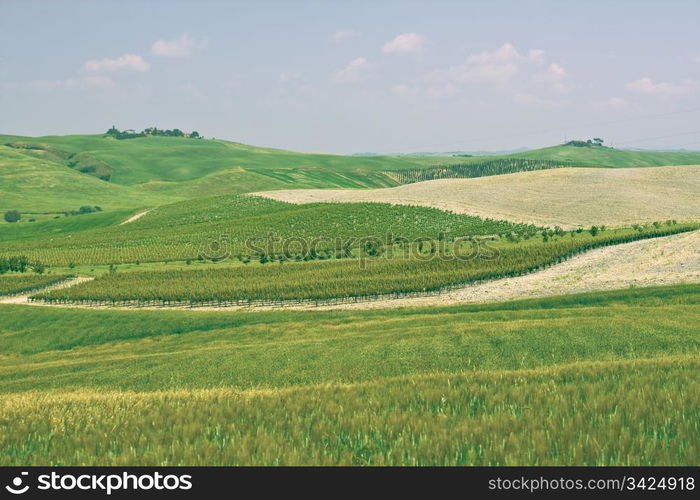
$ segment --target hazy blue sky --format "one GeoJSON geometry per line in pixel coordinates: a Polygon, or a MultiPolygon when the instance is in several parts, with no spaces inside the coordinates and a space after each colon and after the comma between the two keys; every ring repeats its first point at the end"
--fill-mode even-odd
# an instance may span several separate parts
{"type": "Polygon", "coordinates": [[[504,149],[548,145],[575,137],[601,136],[615,145],[638,148],[671,147],[700,148],[700,2],[692,1],[409,2],[373,1],[139,2],[2,1],[0,15],[0,132],[33,135],[102,132],[113,124],[120,128],[177,127],[214,137],[297,150],[341,152],[504,149]]]}

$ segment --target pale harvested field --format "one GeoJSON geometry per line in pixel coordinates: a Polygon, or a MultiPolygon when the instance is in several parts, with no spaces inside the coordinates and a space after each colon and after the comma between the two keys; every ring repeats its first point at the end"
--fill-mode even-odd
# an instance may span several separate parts
{"type": "Polygon", "coordinates": [[[567,228],[596,225],[619,226],[670,219],[683,220],[700,220],[700,165],[644,168],[565,168],[468,179],[446,179],[429,181],[390,188],[367,190],[334,190],[318,189],[271,191],[254,194],[294,203],[329,202],[386,202],[396,204],[428,206],[471,215],[567,228]]]}
{"type": "MultiPolygon", "coordinates": [[[[700,230],[691,232],[595,249],[544,270],[527,275],[468,285],[461,288],[434,295],[402,298],[389,298],[363,302],[327,305],[290,305],[283,308],[301,310],[362,309],[436,306],[462,304],[494,302],[633,287],[657,286],[685,283],[700,283],[700,230]]],[[[258,310],[279,309],[279,307],[257,306],[200,307],[160,306],[156,307],[142,307],[142,309],[233,310],[258,310]]],[[[14,298],[13,303],[51,307],[125,309],[134,309],[130,307],[49,304],[28,301],[26,296],[14,298]]]]}
{"type": "Polygon", "coordinates": [[[595,249],[572,258],[562,263],[532,274],[480,283],[432,296],[386,299],[363,303],[354,303],[321,307],[325,309],[358,309],[430,306],[494,302],[635,287],[655,286],[685,283],[700,283],[700,230],[661,238],[639,241],[595,249]]]}

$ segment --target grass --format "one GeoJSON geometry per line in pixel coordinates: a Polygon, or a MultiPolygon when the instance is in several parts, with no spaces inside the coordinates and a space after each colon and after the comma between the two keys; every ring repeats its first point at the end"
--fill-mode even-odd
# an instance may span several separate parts
{"type": "Polygon", "coordinates": [[[79,310],[0,305],[0,375],[3,381],[0,403],[0,460],[3,465],[56,464],[126,465],[311,464],[698,465],[700,370],[700,285],[625,290],[483,305],[386,311],[220,313],[215,312],[79,310]]]}
{"type": "Polygon", "coordinates": [[[700,399],[700,356],[682,356],[665,359],[616,363],[579,363],[561,368],[516,372],[421,376],[379,380],[363,384],[332,384],[271,391],[240,391],[227,389],[141,393],[99,393],[92,391],[72,391],[64,394],[30,393],[5,397],[0,404],[0,419],[8,427],[0,439],[1,465],[411,465],[698,465],[700,453],[697,440],[700,399]]]}
{"type": "Polygon", "coordinates": [[[489,246],[472,244],[445,246],[446,250],[430,254],[414,245],[401,254],[401,248],[388,247],[384,257],[331,260],[326,262],[282,263],[251,267],[232,267],[186,270],[110,273],[72,287],[37,294],[32,298],[49,302],[66,303],[111,303],[132,302],[149,304],[166,302],[187,303],[237,304],[253,302],[318,301],[341,298],[372,298],[388,295],[420,294],[476,281],[522,275],[562,261],[571,256],[597,247],[674,234],[697,229],[697,224],[607,230],[594,236],[587,232],[563,233],[546,242],[539,238],[515,243],[501,242],[489,246]],[[456,253],[464,258],[455,258],[456,253]],[[394,253],[390,258],[389,249],[394,253]]]}
{"type": "Polygon", "coordinates": [[[418,373],[535,368],[573,361],[628,359],[697,352],[700,285],[594,293],[497,304],[382,311],[317,311],[225,312],[84,310],[3,305],[0,309],[1,342],[4,358],[0,366],[4,392],[67,387],[87,387],[126,390],[149,390],[233,386],[239,388],[273,387],[330,382],[353,382],[418,373]]]}

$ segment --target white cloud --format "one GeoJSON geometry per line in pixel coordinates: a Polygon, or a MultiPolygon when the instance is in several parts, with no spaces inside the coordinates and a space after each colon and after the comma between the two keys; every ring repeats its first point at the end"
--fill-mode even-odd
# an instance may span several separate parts
{"type": "MultiPolygon", "coordinates": [[[[483,51],[477,54],[470,55],[466,60],[467,64],[481,65],[486,64],[497,64],[514,63],[523,59],[523,56],[517,51],[513,45],[509,43],[505,43],[499,48],[493,51],[483,51]]],[[[538,59],[543,56],[540,50],[537,55],[538,59]]]]}
{"type": "Polygon", "coordinates": [[[545,72],[539,74],[539,77],[544,81],[548,81],[557,82],[561,80],[566,77],[566,71],[560,65],[555,63],[551,63],[547,68],[545,72]]]}
{"type": "Polygon", "coordinates": [[[359,57],[349,62],[345,67],[338,70],[334,73],[334,80],[339,83],[356,83],[364,79],[369,68],[369,63],[365,57],[359,57]]]}
{"type": "Polygon", "coordinates": [[[151,54],[158,56],[171,57],[184,57],[189,56],[198,50],[205,48],[207,44],[207,40],[194,38],[186,33],[173,40],[159,40],[153,43],[151,50],[151,54]]]}
{"type": "Polygon", "coordinates": [[[426,77],[430,83],[426,93],[430,96],[441,96],[453,94],[466,84],[489,84],[511,92],[514,101],[521,104],[556,103],[536,97],[538,84],[563,93],[570,89],[567,72],[560,64],[548,61],[544,50],[536,49],[521,52],[512,43],[505,43],[493,50],[487,50],[469,55],[462,63],[442,70],[435,71],[426,77]]]}
{"type": "Polygon", "coordinates": [[[544,63],[545,59],[544,54],[545,56],[545,51],[540,49],[532,49],[528,51],[528,54],[527,59],[533,62],[540,64],[544,63]]]}
{"type": "Polygon", "coordinates": [[[98,60],[91,60],[84,63],[83,70],[89,72],[114,71],[120,71],[118,70],[145,72],[150,69],[150,64],[138,55],[126,54],[114,59],[105,58],[98,60]]]}
{"type": "Polygon", "coordinates": [[[391,87],[391,92],[395,95],[401,97],[409,97],[417,95],[417,89],[404,84],[396,84],[391,87]]]}
{"type": "MultiPolygon", "coordinates": [[[[457,83],[474,82],[483,82],[494,83],[502,85],[506,83],[519,73],[523,66],[529,64],[538,65],[544,63],[544,50],[531,50],[524,56],[510,43],[506,43],[494,51],[485,51],[468,56],[463,64],[450,68],[446,73],[449,80],[457,83]]],[[[561,69],[557,64],[556,69],[561,69]]]]}
{"type": "Polygon", "coordinates": [[[332,40],[335,42],[339,42],[348,39],[354,38],[360,35],[357,31],[350,29],[338,29],[333,33],[332,40]]]}
{"type": "Polygon", "coordinates": [[[425,37],[414,33],[405,33],[397,36],[393,39],[385,43],[383,47],[383,53],[415,53],[420,52],[424,49],[425,37]]]}
{"type": "Polygon", "coordinates": [[[644,77],[637,80],[630,82],[626,85],[627,89],[633,92],[645,94],[666,96],[675,95],[679,95],[691,93],[697,90],[697,84],[691,80],[684,80],[677,83],[665,82],[654,83],[649,77],[644,77]]]}
{"type": "Polygon", "coordinates": [[[538,82],[542,82],[549,83],[556,90],[560,92],[565,92],[570,90],[570,86],[565,82],[567,74],[563,67],[556,63],[550,63],[545,70],[537,73],[533,77],[533,79],[538,82]]]}
{"type": "Polygon", "coordinates": [[[100,88],[106,88],[113,87],[115,83],[110,77],[104,76],[90,76],[76,79],[50,80],[37,80],[29,83],[32,87],[43,89],[77,89],[100,88]]]}
{"type": "Polygon", "coordinates": [[[279,83],[283,83],[282,84],[291,82],[301,80],[302,77],[301,73],[295,72],[282,72],[281,74],[280,72],[278,79],[279,83]]]}

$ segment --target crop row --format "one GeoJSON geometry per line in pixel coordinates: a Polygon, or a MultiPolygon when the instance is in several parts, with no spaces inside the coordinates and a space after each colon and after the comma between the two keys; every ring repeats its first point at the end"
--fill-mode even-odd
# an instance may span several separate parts
{"type": "Polygon", "coordinates": [[[27,274],[21,274],[17,275],[7,275],[0,277],[0,296],[7,295],[12,295],[31,291],[58,283],[70,277],[69,275],[53,275],[27,274]]]}
{"type": "Polygon", "coordinates": [[[498,175],[511,173],[568,167],[574,166],[573,162],[556,160],[505,158],[460,164],[423,168],[418,168],[383,172],[389,177],[401,184],[406,184],[430,180],[456,178],[469,178],[498,175]]]}
{"type": "Polygon", "coordinates": [[[668,226],[650,227],[639,230],[629,229],[608,230],[603,232],[566,233],[562,236],[554,236],[545,241],[500,244],[492,255],[479,255],[467,259],[451,258],[437,254],[428,259],[411,256],[407,258],[385,258],[332,260],[321,263],[292,263],[250,267],[212,268],[201,270],[181,270],[162,272],[147,272],[111,273],[95,280],[72,287],[36,295],[37,299],[55,302],[74,302],[213,303],[230,304],[284,301],[314,301],[342,298],[365,298],[391,294],[395,296],[407,294],[426,293],[475,281],[495,279],[525,274],[562,261],[571,256],[601,246],[618,244],[640,239],[663,236],[696,229],[697,225],[680,224],[668,226]]]}
{"type": "Polygon", "coordinates": [[[4,243],[0,249],[0,255],[22,254],[52,266],[113,264],[140,262],[157,262],[203,258],[215,260],[225,257],[249,256],[262,251],[254,249],[250,242],[262,243],[266,253],[274,254],[285,251],[299,255],[304,249],[293,240],[317,241],[316,252],[331,252],[337,248],[337,239],[395,236],[411,240],[419,238],[438,239],[440,232],[456,237],[512,233],[535,234],[538,227],[452,213],[432,208],[369,203],[320,203],[300,206],[252,197],[231,196],[214,198],[203,202],[186,202],[156,209],[133,223],[66,234],[52,235],[37,239],[4,243]]]}

